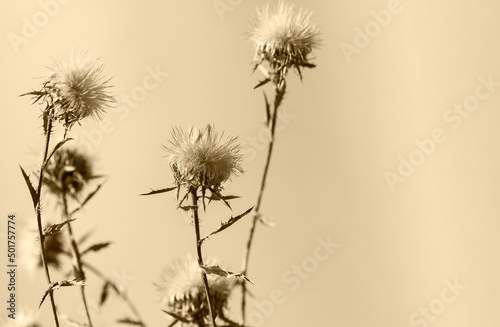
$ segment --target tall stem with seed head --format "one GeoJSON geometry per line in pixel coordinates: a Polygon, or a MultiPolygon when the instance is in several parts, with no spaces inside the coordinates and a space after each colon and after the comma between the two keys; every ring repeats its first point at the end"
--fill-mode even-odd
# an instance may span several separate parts
{"type": "MultiPolygon", "coordinates": [[[[37,196],[38,202],[35,208],[36,213],[37,217],[37,226],[39,237],[41,252],[42,261],[45,273],[47,285],[49,287],[51,287],[52,282],[51,281],[50,272],[47,263],[45,250],[44,245],[44,237],[42,224],[41,205],[42,188],[44,175],[44,166],[48,156],[50,141],[52,130],[53,119],[54,109],[52,105],[45,110],[49,110],[47,126],[46,131],[46,137],[43,157],[42,162],[37,189],[37,196]]],[[[52,288],[49,293],[53,314],[55,325],[57,327],[59,327],[59,323],[57,311],[52,288]]]]}
{"type": "MultiPolygon", "coordinates": [[[[253,218],[247,243],[242,269],[242,273],[247,276],[248,272],[248,268],[251,248],[256,228],[257,223],[261,214],[260,210],[270,164],[274,146],[276,125],[279,107],[284,96],[286,87],[285,82],[280,86],[275,86],[275,97],[273,107],[273,111],[269,128],[270,128],[271,137],[269,142],[266,162],[260,186],[260,190],[255,208],[255,214],[253,218]]],[[[246,283],[241,283],[242,291],[242,300],[241,304],[242,322],[244,326],[246,319],[246,298],[247,294],[246,283]]]]}
{"type": "MultiPolygon", "coordinates": [[[[198,265],[200,266],[204,265],[201,248],[200,237],[199,219],[198,212],[198,203],[197,188],[191,186],[189,190],[190,194],[189,193],[190,200],[191,210],[190,208],[192,218],[194,222],[196,239],[196,244],[198,265]]],[[[206,273],[202,270],[201,275],[205,287],[207,302],[208,307],[212,324],[213,327],[217,327],[216,326],[215,318],[211,302],[210,295],[210,291],[206,273]]]]}

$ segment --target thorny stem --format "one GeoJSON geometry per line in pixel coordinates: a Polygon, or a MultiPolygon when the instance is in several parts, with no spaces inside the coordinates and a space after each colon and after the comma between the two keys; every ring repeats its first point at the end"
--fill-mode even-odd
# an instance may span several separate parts
{"type": "MultiPolygon", "coordinates": [[[[45,110],[50,110],[49,115],[46,132],[45,148],[44,151],[37,189],[38,202],[35,209],[37,217],[37,224],[40,243],[42,261],[45,273],[47,285],[50,288],[52,283],[49,270],[46,259],[44,244],[44,239],[42,223],[41,206],[41,195],[44,175],[44,171],[45,161],[47,160],[51,134],[52,130],[53,115],[54,109],[52,106],[45,110]]],[[[58,316],[52,289],[50,289],[49,292],[50,299],[55,323],[56,327],[60,327],[59,326],[58,316]]]]}
{"type": "Polygon", "coordinates": [[[112,280],[108,278],[99,270],[95,267],[83,261],[81,264],[91,271],[97,276],[103,280],[104,282],[109,284],[128,306],[134,315],[135,315],[140,326],[147,327],[143,320],[138,310],[125,292],[121,291],[119,287],[112,280]]]}
{"type": "MultiPolygon", "coordinates": [[[[261,182],[260,190],[255,209],[255,214],[253,218],[248,239],[243,264],[242,273],[247,276],[251,248],[256,227],[258,221],[260,216],[260,208],[264,192],[266,182],[271,160],[274,145],[276,124],[278,113],[278,109],[285,93],[286,84],[284,82],[281,87],[275,85],[275,99],[274,101],[272,119],[270,128],[271,136],[269,143],[267,157],[265,166],[261,182]]],[[[242,324],[245,325],[246,315],[246,298],[247,292],[246,283],[241,283],[242,291],[242,300],[241,304],[242,320],[242,324]]]]}
{"type": "MultiPolygon", "coordinates": [[[[67,225],[72,251],[72,255],[74,262],[74,269],[76,273],[76,277],[85,280],[85,274],[82,266],[81,254],[79,250],[78,245],[74,236],[71,224],[69,221],[70,217],[68,211],[68,206],[66,193],[67,192],[63,191],[62,198],[63,203],[64,217],[66,221],[68,221],[67,225]]],[[[81,291],[82,301],[83,301],[88,322],[90,327],[92,327],[91,315],[88,307],[87,300],[85,294],[85,286],[80,287],[81,291]]]]}
{"type": "MultiPolygon", "coordinates": [[[[190,187],[190,193],[191,203],[192,209],[190,209],[194,223],[195,227],[196,239],[197,255],[198,259],[198,265],[201,266],[204,264],[201,250],[200,235],[199,220],[197,204],[198,200],[197,189],[193,187],[190,187]]],[[[205,287],[207,302],[212,323],[212,327],[216,327],[215,316],[212,307],[210,296],[210,292],[207,278],[206,273],[202,271],[201,274],[203,282],[205,287]]]]}

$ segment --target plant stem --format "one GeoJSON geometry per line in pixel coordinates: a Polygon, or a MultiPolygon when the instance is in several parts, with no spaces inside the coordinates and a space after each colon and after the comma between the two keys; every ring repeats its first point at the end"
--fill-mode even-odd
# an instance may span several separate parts
{"type": "MultiPolygon", "coordinates": [[[[74,262],[73,264],[75,272],[76,277],[85,280],[85,275],[81,259],[81,256],[76,239],[75,239],[71,224],[69,221],[70,217],[68,212],[68,208],[67,197],[66,192],[63,190],[62,198],[63,204],[64,217],[67,222],[68,220],[67,226],[72,250],[72,254],[74,262]]],[[[82,300],[83,301],[88,322],[90,327],[93,327],[85,293],[85,285],[80,287],[81,292],[82,300]]]]}
{"type": "MultiPolygon", "coordinates": [[[[49,115],[46,132],[46,136],[44,152],[43,157],[37,189],[38,202],[35,209],[37,217],[37,225],[40,243],[42,261],[45,273],[47,285],[50,288],[52,283],[48,266],[46,259],[44,244],[44,239],[42,222],[41,207],[42,186],[43,184],[45,161],[47,160],[51,134],[52,130],[53,115],[54,109],[52,107],[45,109],[49,111],[49,115]]],[[[58,316],[52,289],[50,289],[49,294],[50,299],[55,323],[56,327],[59,327],[59,323],[58,316]]]]}
{"type": "Polygon", "coordinates": [[[105,282],[108,283],[129,307],[132,312],[133,312],[137,319],[137,321],[142,327],[146,327],[139,312],[126,293],[122,292],[120,289],[112,280],[108,278],[100,271],[95,267],[83,261],[82,260],[82,265],[86,267],[87,269],[91,271],[105,282]]]}
{"type": "MultiPolygon", "coordinates": [[[[271,134],[271,138],[269,142],[266,162],[261,182],[260,190],[255,209],[255,214],[253,218],[247,243],[242,269],[242,274],[247,275],[251,248],[256,228],[256,226],[260,216],[260,209],[265,187],[270,164],[274,146],[276,125],[278,113],[278,109],[281,103],[285,93],[286,85],[284,82],[282,87],[275,86],[275,98],[274,100],[272,117],[270,129],[271,134]]],[[[242,323],[244,326],[246,319],[246,296],[247,294],[246,283],[241,283],[242,291],[242,300],[241,305],[242,319],[242,323]]]]}
{"type": "MultiPolygon", "coordinates": [[[[200,266],[204,265],[203,260],[201,249],[200,238],[200,233],[198,212],[197,201],[198,203],[197,189],[191,186],[189,192],[190,192],[191,206],[191,212],[195,227],[197,255],[199,267],[200,266]]],[[[210,317],[212,322],[212,326],[216,327],[215,316],[212,307],[210,296],[210,292],[207,278],[206,273],[202,271],[201,274],[202,278],[205,288],[208,308],[209,308],[210,317]]]]}

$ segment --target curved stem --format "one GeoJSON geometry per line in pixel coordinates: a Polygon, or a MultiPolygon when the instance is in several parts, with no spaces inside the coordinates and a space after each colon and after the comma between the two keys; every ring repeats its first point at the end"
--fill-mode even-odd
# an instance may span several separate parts
{"type": "MultiPolygon", "coordinates": [[[[41,167],[37,189],[38,202],[35,209],[37,217],[37,225],[40,243],[42,261],[45,273],[47,285],[50,288],[52,283],[51,280],[50,273],[46,259],[44,244],[44,238],[42,222],[41,207],[42,185],[43,185],[44,171],[45,161],[47,160],[51,134],[52,130],[53,120],[53,113],[54,109],[52,107],[45,109],[49,111],[44,152],[41,167]]],[[[58,316],[52,289],[49,290],[49,295],[56,327],[60,327],[59,326],[58,316]]]]}
{"type": "MultiPolygon", "coordinates": [[[[278,109],[281,103],[285,93],[286,85],[284,82],[282,87],[276,86],[275,89],[275,95],[272,118],[270,129],[271,134],[271,138],[269,142],[266,162],[261,182],[261,184],[254,215],[246,247],[242,269],[242,274],[247,275],[250,256],[250,252],[256,228],[256,226],[260,216],[260,209],[263,196],[274,146],[276,125],[278,113],[278,109]]],[[[242,291],[242,300],[241,305],[242,319],[242,323],[244,326],[246,319],[246,296],[247,294],[246,283],[241,283],[242,291]]]]}
{"type": "MultiPolygon", "coordinates": [[[[190,209],[194,223],[195,227],[196,241],[198,264],[200,266],[204,264],[202,254],[200,240],[200,233],[198,212],[197,201],[198,203],[197,189],[193,187],[189,189],[192,209],[190,209]]],[[[201,272],[202,279],[205,287],[207,302],[212,323],[212,327],[216,327],[215,317],[212,306],[210,296],[210,292],[207,277],[205,272],[201,272]]]]}
{"type": "MultiPolygon", "coordinates": [[[[71,222],[68,221],[70,218],[68,211],[67,195],[64,190],[62,196],[63,205],[64,217],[67,222],[68,220],[67,226],[72,250],[73,264],[75,272],[76,277],[85,280],[85,275],[82,264],[80,251],[72,229],[71,222]]],[[[85,294],[85,285],[80,287],[82,299],[84,305],[87,318],[89,326],[93,327],[90,313],[87,301],[85,294]]]]}

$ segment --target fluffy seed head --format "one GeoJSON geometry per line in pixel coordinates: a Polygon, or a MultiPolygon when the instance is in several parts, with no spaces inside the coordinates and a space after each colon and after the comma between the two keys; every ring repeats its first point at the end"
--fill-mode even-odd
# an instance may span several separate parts
{"type": "Polygon", "coordinates": [[[47,81],[44,85],[51,97],[52,101],[56,108],[56,119],[64,123],[66,127],[71,127],[75,123],[86,117],[101,118],[106,109],[116,100],[108,94],[109,83],[109,79],[105,79],[102,73],[104,66],[98,59],[92,59],[88,56],[80,51],[76,56],[73,51],[69,58],[61,58],[54,60],[47,81]]]}
{"type": "Polygon", "coordinates": [[[279,1],[278,5],[274,8],[270,8],[269,4],[257,11],[257,16],[250,39],[253,41],[256,49],[256,64],[258,65],[264,60],[268,61],[273,69],[278,70],[285,70],[292,66],[299,69],[303,66],[308,67],[314,66],[307,61],[308,54],[315,48],[319,46],[319,39],[320,29],[317,25],[310,23],[311,11],[300,9],[296,11],[293,5],[279,1]]]}
{"type": "Polygon", "coordinates": [[[74,198],[77,198],[88,182],[93,178],[91,161],[87,156],[74,149],[63,147],[56,152],[50,160],[46,168],[46,174],[44,179],[44,183],[53,194],[57,196],[65,194],[74,198]]]}
{"type": "Polygon", "coordinates": [[[227,137],[224,141],[222,135],[219,138],[212,125],[207,125],[204,129],[190,128],[188,134],[179,128],[175,128],[172,132],[172,140],[170,140],[170,146],[164,146],[170,157],[170,166],[173,172],[178,185],[197,188],[201,186],[203,188],[212,188],[216,190],[233,175],[244,172],[240,165],[241,158],[239,145],[236,142],[236,138],[227,137]]]}
{"type": "MultiPolygon", "coordinates": [[[[198,271],[198,264],[193,258],[189,257],[185,261],[177,260],[165,269],[159,281],[156,285],[160,295],[162,305],[169,311],[173,312],[191,321],[195,325],[205,326],[209,320],[209,310],[207,305],[205,288],[200,274],[198,271]]],[[[207,275],[210,291],[210,297],[216,316],[224,316],[223,310],[227,307],[227,301],[231,291],[236,285],[235,279],[229,279],[218,276],[207,275]]]]}

